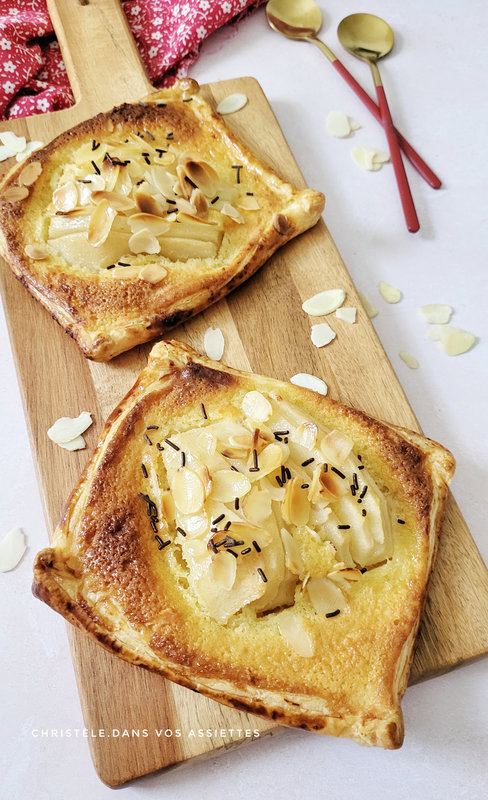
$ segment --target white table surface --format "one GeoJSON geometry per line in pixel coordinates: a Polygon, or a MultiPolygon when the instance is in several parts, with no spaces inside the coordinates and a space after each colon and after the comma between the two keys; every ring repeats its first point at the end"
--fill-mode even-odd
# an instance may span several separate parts
{"type": "MultiPolygon", "coordinates": [[[[486,507],[487,293],[487,134],[485,53],[488,16],[486,1],[418,0],[402,3],[374,0],[364,9],[348,1],[319,2],[324,11],[324,38],[359,79],[369,85],[368,67],[342,53],[334,31],[344,15],[365,9],[387,18],[397,33],[395,51],[383,64],[382,73],[396,123],[444,179],[444,188],[435,192],[409,167],[408,172],[422,227],[417,236],[406,233],[390,164],[375,174],[361,171],[349,155],[354,144],[385,147],[382,130],[314,46],[285,40],[267,28],[263,8],[236,28],[219,32],[208,40],[191,74],[201,82],[251,75],[259,79],[309,185],[327,194],[325,220],[357,286],[380,311],[373,323],[426,434],[450,447],[458,462],[452,488],[484,559],[488,561],[486,507]],[[474,332],[480,339],[468,354],[450,358],[425,337],[427,326],[418,316],[419,305],[442,301],[455,307],[452,324],[474,332]],[[331,139],[324,130],[328,111],[346,111],[364,126],[348,140],[331,139]],[[403,300],[395,306],[385,303],[375,287],[381,279],[403,290],[403,300]],[[410,370],[397,356],[403,348],[418,357],[419,370],[410,370]]],[[[295,800],[307,797],[438,799],[448,797],[479,799],[488,797],[488,660],[483,660],[407,690],[403,704],[407,733],[403,749],[393,752],[363,748],[350,742],[292,730],[207,761],[139,779],[121,790],[127,799],[169,798],[176,800],[222,796],[295,800]]],[[[0,369],[4,377],[0,400],[0,537],[15,525],[24,528],[29,550],[16,570],[0,575],[0,655],[2,666],[1,697],[0,800],[35,797],[39,800],[106,800],[113,792],[99,781],[91,763],[86,737],[61,738],[61,731],[84,729],[63,620],[30,596],[31,565],[35,552],[46,544],[47,538],[12,355],[2,313],[0,337],[0,369]],[[58,738],[32,735],[40,729],[58,730],[58,738]]]]}

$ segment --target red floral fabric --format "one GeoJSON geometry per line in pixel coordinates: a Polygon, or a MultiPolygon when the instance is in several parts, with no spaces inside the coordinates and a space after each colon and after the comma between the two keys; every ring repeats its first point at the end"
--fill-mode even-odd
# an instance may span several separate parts
{"type": "MultiPolygon", "coordinates": [[[[0,118],[16,118],[66,108],[74,102],[66,71],[47,10],[46,0],[0,0],[0,118]]],[[[262,4],[264,0],[125,0],[122,4],[149,79],[156,85],[169,84],[176,78],[185,76],[197,57],[201,45],[205,38],[227,22],[237,20],[262,4]]]]}

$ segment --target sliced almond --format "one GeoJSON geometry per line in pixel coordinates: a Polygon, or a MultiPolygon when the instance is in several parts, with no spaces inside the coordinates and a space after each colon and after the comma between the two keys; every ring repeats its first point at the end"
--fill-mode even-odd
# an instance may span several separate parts
{"type": "Polygon", "coordinates": [[[278,213],[273,216],[272,224],[274,228],[279,234],[284,235],[288,233],[290,229],[291,224],[288,218],[284,214],[278,213]]]}
{"type": "Polygon", "coordinates": [[[137,278],[139,277],[141,267],[135,266],[130,266],[128,267],[122,266],[107,270],[107,274],[111,277],[119,279],[125,279],[127,280],[137,278]]]}
{"type": "Polygon", "coordinates": [[[7,533],[5,537],[0,542],[0,572],[7,572],[15,568],[21,560],[27,548],[23,531],[19,528],[14,528],[7,533]]]}
{"type": "Polygon", "coordinates": [[[148,230],[153,236],[157,237],[166,233],[171,230],[171,224],[161,217],[146,213],[137,213],[132,215],[127,219],[132,232],[136,233],[144,229],[148,230]]]}
{"type": "Polygon", "coordinates": [[[175,520],[176,513],[176,509],[174,500],[170,490],[167,490],[162,493],[160,498],[162,515],[167,522],[171,522],[175,520]]]}
{"type": "Polygon", "coordinates": [[[281,612],[278,616],[277,622],[280,633],[287,644],[295,654],[301,657],[311,657],[314,653],[314,646],[312,637],[305,627],[303,621],[292,612],[281,612]]]}
{"type": "Polygon", "coordinates": [[[316,612],[321,615],[333,614],[336,610],[340,611],[347,607],[347,602],[340,588],[327,578],[310,578],[307,583],[306,590],[311,603],[316,612]]]}
{"type": "Polygon", "coordinates": [[[214,557],[209,567],[209,575],[212,581],[214,581],[218,588],[224,591],[230,591],[234,585],[237,573],[237,559],[229,553],[227,553],[224,547],[214,557]]]}
{"type": "Polygon", "coordinates": [[[310,513],[310,502],[309,502],[306,489],[301,489],[302,481],[296,477],[286,483],[285,497],[281,505],[281,512],[284,520],[289,524],[298,526],[307,524],[310,513]]]}
{"type": "Polygon", "coordinates": [[[293,432],[291,438],[293,442],[300,445],[308,450],[313,450],[316,444],[318,429],[316,424],[312,422],[306,422],[298,426],[293,432]]]}
{"type": "Polygon", "coordinates": [[[29,186],[33,184],[37,179],[42,172],[42,167],[41,163],[37,161],[33,161],[28,164],[24,167],[19,175],[18,180],[19,185],[29,186]]]}
{"type": "Polygon", "coordinates": [[[219,176],[212,166],[205,161],[189,158],[185,158],[179,163],[184,168],[184,172],[197,187],[208,197],[212,198],[216,195],[219,184],[219,176]]]}
{"type": "Polygon", "coordinates": [[[101,190],[97,190],[91,193],[91,199],[96,203],[105,198],[111,207],[118,211],[126,211],[134,209],[134,201],[125,195],[113,191],[101,190]]]}
{"type": "Polygon", "coordinates": [[[11,131],[2,131],[0,134],[0,140],[4,146],[8,147],[12,154],[19,153],[25,150],[27,143],[25,137],[21,136],[20,137],[11,131]]]}
{"type": "Polygon", "coordinates": [[[277,444],[271,443],[265,447],[259,455],[259,471],[252,474],[259,479],[279,468],[283,462],[286,456],[285,451],[277,444]]]}
{"type": "Polygon", "coordinates": [[[182,514],[196,514],[203,506],[205,498],[205,493],[203,484],[199,476],[193,471],[186,467],[181,467],[174,475],[171,485],[171,489],[176,507],[182,514]]]}
{"type": "Polygon", "coordinates": [[[476,341],[475,335],[467,331],[447,325],[442,325],[429,329],[428,338],[435,341],[440,341],[443,349],[446,354],[452,356],[463,354],[472,348],[476,341]]]}
{"type": "Polygon", "coordinates": [[[399,352],[399,356],[406,365],[411,369],[418,369],[419,364],[418,360],[412,355],[406,351],[403,350],[399,352]]]}
{"type": "Polygon", "coordinates": [[[239,224],[244,224],[244,219],[237,208],[236,208],[228,202],[224,202],[220,210],[221,214],[229,217],[239,224]]]}
{"type": "Polygon", "coordinates": [[[402,294],[400,290],[390,285],[384,281],[380,281],[378,285],[378,289],[381,295],[386,302],[394,304],[398,303],[402,298],[402,294]]]}
{"type": "Polygon", "coordinates": [[[453,310],[451,306],[444,304],[430,304],[419,307],[419,313],[428,324],[445,324],[449,323],[453,310]]]}
{"type": "Polygon", "coordinates": [[[252,420],[263,422],[268,420],[271,416],[273,411],[272,406],[268,399],[259,391],[252,390],[252,391],[246,393],[242,400],[241,407],[245,415],[252,420]]]}
{"type": "Polygon", "coordinates": [[[299,546],[289,531],[285,528],[281,528],[280,532],[285,552],[285,562],[287,569],[299,576],[304,570],[304,561],[299,546]]]}
{"type": "Polygon", "coordinates": [[[224,350],[225,343],[222,331],[218,328],[209,327],[206,331],[204,337],[204,349],[207,356],[212,360],[219,361],[222,357],[224,350]]]}
{"type": "Polygon", "coordinates": [[[244,498],[241,505],[244,514],[251,523],[258,525],[268,519],[271,513],[271,494],[265,489],[261,489],[256,484],[244,498]]]}
{"type": "Polygon", "coordinates": [[[242,93],[234,93],[224,98],[217,106],[216,111],[222,115],[234,113],[242,109],[247,103],[248,99],[246,95],[242,93]]]}
{"type": "Polygon", "coordinates": [[[143,228],[131,236],[128,243],[132,253],[137,254],[157,254],[160,252],[161,248],[159,241],[148,229],[143,228]]]}
{"type": "Polygon", "coordinates": [[[342,307],[337,309],[335,313],[336,317],[349,323],[352,324],[356,323],[357,309],[354,307],[342,307]]]}
{"type": "Polygon", "coordinates": [[[336,338],[336,334],[328,323],[320,323],[312,326],[311,333],[311,340],[314,345],[319,348],[327,345],[336,338]]]}
{"type": "Polygon", "coordinates": [[[353,160],[362,168],[369,171],[376,171],[381,169],[383,163],[386,163],[389,159],[389,154],[386,153],[375,148],[362,146],[352,148],[351,153],[353,160]]]}
{"type": "Polygon", "coordinates": [[[152,284],[155,285],[163,281],[167,275],[167,270],[162,266],[158,264],[146,264],[140,271],[138,277],[143,280],[152,284]]]}
{"type": "Polygon", "coordinates": [[[87,239],[89,244],[95,247],[105,242],[109,235],[115,218],[117,213],[109,204],[107,200],[101,200],[96,206],[91,216],[88,228],[87,239]]]}
{"type": "Polygon", "coordinates": [[[328,465],[318,464],[313,471],[313,475],[312,482],[309,489],[308,496],[309,501],[313,503],[332,503],[344,496],[348,493],[349,488],[347,480],[342,478],[330,469],[328,465]],[[328,468],[324,472],[324,467],[328,468]]]}
{"type": "Polygon", "coordinates": [[[312,316],[320,316],[330,314],[342,305],[345,299],[345,291],[341,289],[331,289],[319,293],[306,300],[302,305],[302,309],[308,314],[312,316]]]}
{"type": "Polygon", "coordinates": [[[207,216],[209,207],[207,200],[205,196],[201,190],[197,188],[193,190],[190,198],[190,202],[195,208],[197,216],[204,218],[207,216]]]}
{"type": "Polygon", "coordinates": [[[379,313],[371,304],[363,294],[359,291],[359,297],[368,317],[371,319],[375,317],[379,313]]]}
{"type": "Polygon", "coordinates": [[[290,378],[290,382],[298,386],[308,389],[326,397],[328,390],[327,384],[321,379],[315,376],[305,373],[298,373],[290,378]]]}
{"type": "Polygon", "coordinates": [[[343,465],[351,452],[353,445],[352,440],[345,434],[337,430],[333,430],[324,436],[320,443],[320,450],[327,462],[331,462],[338,465],[343,465]]]}
{"type": "Polygon", "coordinates": [[[76,208],[78,204],[78,189],[76,183],[73,181],[67,181],[58,187],[53,193],[52,199],[54,207],[59,211],[64,212],[68,212],[76,208]]]}
{"type": "Polygon", "coordinates": [[[156,216],[163,216],[163,212],[161,208],[154,198],[151,195],[144,191],[139,190],[134,194],[134,199],[137,206],[142,213],[150,214],[156,216]]]}
{"type": "Polygon", "coordinates": [[[344,113],[340,111],[330,111],[327,117],[326,126],[327,132],[332,136],[338,138],[344,138],[350,135],[352,128],[348,116],[344,113]]]}
{"type": "Polygon", "coordinates": [[[236,497],[240,498],[247,494],[251,488],[251,483],[245,475],[239,472],[230,470],[217,470],[211,474],[212,479],[211,496],[214,500],[225,503],[231,503],[236,497]]]}
{"type": "Polygon", "coordinates": [[[259,210],[260,206],[258,200],[253,196],[249,196],[247,195],[239,199],[236,203],[236,207],[244,210],[259,210]]]}
{"type": "Polygon", "coordinates": [[[1,195],[1,199],[8,202],[17,202],[22,200],[26,198],[29,194],[28,189],[24,186],[18,186],[14,185],[6,188],[1,195]]]}
{"type": "Polygon", "coordinates": [[[47,258],[48,254],[45,249],[37,245],[27,244],[24,249],[25,254],[30,258],[34,260],[43,260],[47,258]]]}
{"type": "Polygon", "coordinates": [[[69,442],[82,434],[91,426],[93,421],[89,412],[81,412],[77,418],[61,417],[48,429],[47,434],[50,439],[55,443],[60,445],[69,442]]]}

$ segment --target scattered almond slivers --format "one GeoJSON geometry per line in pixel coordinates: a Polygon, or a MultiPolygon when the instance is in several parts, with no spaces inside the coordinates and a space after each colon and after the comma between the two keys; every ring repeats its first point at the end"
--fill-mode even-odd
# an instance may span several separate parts
{"type": "Polygon", "coordinates": [[[13,570],[20,562],[27,548],[23,531],[19,528],[14,528],[7,533],[0,542],[0,572],[7,572],[13,570]]]}
{"type": "Polygon", "coordinates": [[[216,111],[222,115],[234,113],[240,110],[247,104],[248,100],[247,96],[242,93],[234,93],[224,98],[217,106],[216,111]]]}
{"type": "Polygon", "coordinates": [[[91,425],[93,421],[89,412],[81,412],[77,418],[61,417],[48,429],[47,434],[50,439],[64,449],[72,451],[73,450],[84,449],[86,445],[85,441],[82,435],[91,425]]]}
{"type": "Polygon", "coordinates": [[[43,260],[47,258],[48,254],[43,248],[33,244],[27,244],[24,249],[25,254],[30,258],[34,260],[43,260]]]}
{"type": "Polygon", "coordinates": [[[211,360],[218,361],[221,359],[224,351],[225,343],[222,331],[218,328],[214,328],[210,326],[206,331],[204,337],[204,349],[206,354],[211,360]]]}
{"type": "Polygon", "coordinates": [[[38,178],[42,171],[42,167],[41,163],[37,161],[33,161],[26,165],[23,169],[19,175],[18,180],[19,185],[27,186],[31,186],[38,178]]]}
{"type": "Polygon", "coordinates": [[[375,317],[380,311],[376,310],[363,294],[359,291],[359,297],[368,317],[371,319],[375,317]]]}
{"type": "Polygon", "coordinates": [[[282,637],[295,654],[302,657],[311,657],[314,653],[314,647],[313,640],[309,632],[305,628],[302,620],[292,612],[287,611],[280,614],[277,619],[278,628],[282,637]]]}
{"type": "Polygon", "coordinates": [[[313,375],[306,373],[297,373],[290,378],[290,382],[295,385],[308,389],[326,397],[328,390],[327,384],[321,379],[313,375]]]}
{"type": "Polygon", "coordinates": [[[254,390],[247,393],[243,398],[241,406],[244,414],[252,420],[264,422],[270,418],[272,414],[272,407],[270,402],[263,394],[254,390]]]}
{"type": "Polygon", "coordinates": [[[335,316],[338,318],[351,324],[353,324],[356,322],[357,310],[355,307],[340,307],[335,312],[335,316]]]}
{"type": "Polygon", "coordinates": [[[378,288],[379,292],[385,301],[389,303],[394,304],[398,303],[402,298],[402,294],[400,290],[390,285],[384,281],[379,281],[378,288]]]}
{"type": "Polygon", "coordinates": [[[380,170],[384,163],[388,162],[390,158],[389,154],[372,147],[359,146],[352,148],[351,155],[356,164],[363,169],[370,171],[376,171],[380,170]]]}
{"type": "Polygon", "coordinates": [[[406,351],[403,350],[399,352],[399,356],[406,365],[411,369],[418,369],[419,363],[415,357],[406,351]]]}
{"type": "Polygon", "coordinates": [[[443,350],[447,355],[454,356],[462,354],[470,350],[476,341],[475,335],[464,330],[447,325],[439,325],[429,329],[427,337],[434,341],[440,341],[443,350]]]}
{"type": "Polygon", "coordinates": [[[344,138],[350,135],[352,131],[357,130],[361,127],[355,120],[349,117],[345,113],[338,111],[330,111],[327,117],[326,126],[327,132],[332,136],[338,138],[344,138]]]}
{"type": "Polygon", "coordinates": [[[446,304],[427,304],[419,308],[419,314],[428,324],[448,324],[453,312],[453,308],[446,304]]]}
{"type": "Polygon", "coordinates": [[[135,233],[130,237],[128,242],[130,251],[135,254],[141,254],[141,253],[154,255],[159,253],[161,249],[161,246],[157,238],[153,235],[149,229],[143,228],[136,233],[135,233]]]}
{"type": "Polygon", "coordinates": [[[332,614],[337,611],[341,611],[347,606],[347,602],[340,588],[327,578],[310,578],[307,584],[306,589],[312,605],[317,613],[323,615],[332,614]]]}
{"type": "Polygon", "coordinates": [[[302,304],[302,309],[308,314],[312,316],[322,316],[332,313],[342,305],[345,299],[345,292],[341,289],[331,289],[319,293],[311,297],[302,304]]]}
{"type": "Polygon", "coordinates": [[[335,339],[336,334],[330,326],[326,323],[318,323],[320,324],[313,325],[311,331],[311,340],[314,345],[319,348],[325,346],[335,339]]]}

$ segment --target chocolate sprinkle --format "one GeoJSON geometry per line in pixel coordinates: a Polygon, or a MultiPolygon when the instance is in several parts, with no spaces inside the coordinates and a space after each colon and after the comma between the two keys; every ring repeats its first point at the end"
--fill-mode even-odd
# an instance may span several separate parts
{"type": "Polygon", "coordinates": [[[232,169],[235,169],[236,171],[236,180],[237,184],[240,184],[240,172],[242,169],[243,168],[242,165],[232,165],[232,169]]]}
{"type": "Polygon", "coordinates": [[[335,611],[331,612],[325,614],[326,618],[331,618],[336,616],[340,614],[340,609],[336,609],[335,611]]]}
{"type": "Polygon", "coordinates": [[[222,513],[216,518],[212,521],[212,525],[216,525],[217,524],[224,519],[225,515],[225,513],[222,513]]]}
{"type": "Polygon", "coordinates": [[[261,578],[264,583],[268,582],[267,581],[267,578],[264,572],[261,568],[258,568],[257,571],[261,578]]]}
{"type": "Polygon", "coordinates": [[[261,552],[261,549],[257,542],[254,540],[253,539],[252,544],[257,552],[261,552]]]}
{"type": "Polygon", "coordinates": [[[203,403],[201,403],[201,408],[202,414],[204,419],[208,419],[208,418],[205,407],[203,403]]]}
{"type": "Polygon", "coordinates": [[[95,171],[99,176],[100,174],[100,170],[96,163],[92,160],[91,163],[95,171]]]}
{"type": "Polygon", "coordinates": [[[144,477],[147,478],[148,476],[147,469],[143,462],[141,465],[142,472],[144,477]]]}
{"type": "Polygon", "coordinates": [[[398,523],[403,525],[405,524],[405,520],[399,519],[397,519],[397,521],[398,523]]]}
{"type": "Polygon", "coordinates": [[[150,425],[146,427],[146,430],[158,430],[159,428],[159,426],[157,425],[150,425]]]}
{"type": "Polygon", "coordinates": [[[227,547],[226,552],[230,553],[236,558],[238,557],[238,553],[237,553],[233,550],[227,547]]]}
{"type": "Polygon", "coordinates": [[[331,470],[337,474],[340,478],[345,479],[345,475],[339,470],[335,467],[331,467],[331,470]]]}
{"type": "Polygon", "coordinates": [[[179,449],[181,448],[170,440],[168,439],[163,440],[171,447],[177,451],[181,450],[179,449]]]}
{"type": "Polygon", "coordinates": [[[347,524],[341,524],[336,527],[340,530],[346,530],[350,529],[351,526],[347,524]]]}
{"type": "Polygon", "coordinates": [[[252,548],[250,547],[248,547],[242,550],[241,551],[241,555],[244,555],[249,553],[252,552],[252,548]]]}
{"type": "Polygon", "coordinates": [[[176,527],[176,531],[179,533],[184,537],[186,537],[186,532],[183,528],[179,527],[176,527]]]}
{"type": "Polygon", "coordinates": [[[308,459],[301,463],[302,468],[303,467],[307,466],[312,463],[315,459],[312,457],[308,459]]]}
{"type": "Polygon", "coordinates": [[[148,444],[151,445],[153,444],[151,440],[147,434],[145,432],[143,436],[143,437],[148,444]]]}

